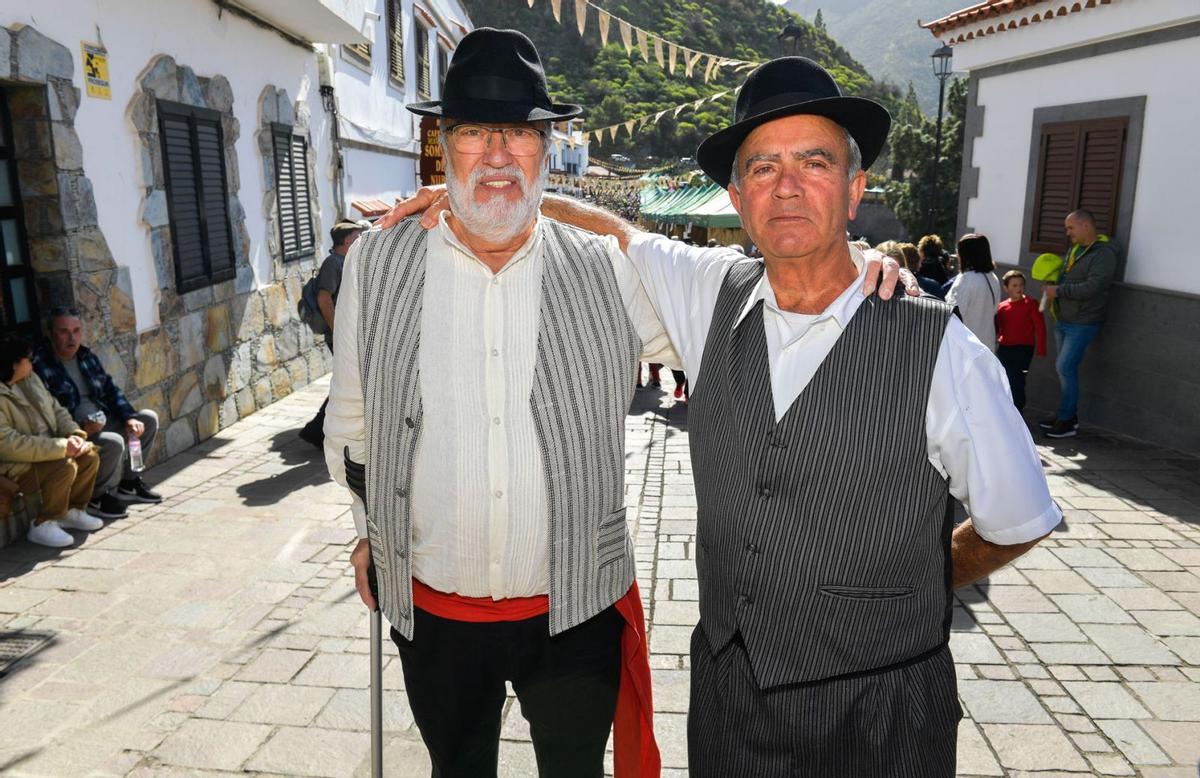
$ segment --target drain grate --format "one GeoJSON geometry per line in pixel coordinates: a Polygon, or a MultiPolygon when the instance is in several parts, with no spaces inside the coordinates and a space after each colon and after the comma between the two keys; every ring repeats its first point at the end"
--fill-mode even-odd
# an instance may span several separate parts
{"type": "Polygon", "coordinates": [[[45,632],[19,630],[10,632],[0,631],[0,676],[4,676],[15,664],[25,657],[41,649],[53,639],[53,633],[45,632]]]}

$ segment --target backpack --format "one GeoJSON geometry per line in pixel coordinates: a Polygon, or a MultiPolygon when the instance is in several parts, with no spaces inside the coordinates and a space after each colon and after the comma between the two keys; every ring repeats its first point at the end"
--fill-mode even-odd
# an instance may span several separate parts
{"type": "Polygon", "coordinates": [[[314,274],[303,286],[297,305],[297,315],[315,335],[325,335],[329,329],[318,305],[318,275],[314,274]]]}

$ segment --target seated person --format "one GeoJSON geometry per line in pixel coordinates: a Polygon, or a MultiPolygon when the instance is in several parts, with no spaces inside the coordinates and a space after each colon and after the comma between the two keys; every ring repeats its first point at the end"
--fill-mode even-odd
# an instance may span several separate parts
{"type": "Polygon", "coordinates": [[[30,345],[24,338],[10,333],[0,337],[0,473],[17,482],[24,494],[40,494],[40,508],[27,536],[31,542],[52,547],[64,547],[74,544],[74,538],[66,529],[90,531],[103,527],[103,521],[83,510],[91,496],[100,461],[98,451],[62,406],[57,403],[33,371],[30,345]]]}
{"type": "Polygon", "coordinates": [[[127,515],[122,501],[150,503],[160,502],[162,496],[150,490],[138,473],[132,470],[126,454],[128,438],[139,439],[143,455],[152,447],[158,425],[158,415],[152,410],[134,410],[94,353],[82,345],[83,327],[78,310],[71,308],[53,308],[50,314],[50,344],[37,349],[34,358],[35,370],[51,393],[81,426],[100,450],[100,468],[89,508],[91,513],[106,518],[117,518],[127,515]]]}

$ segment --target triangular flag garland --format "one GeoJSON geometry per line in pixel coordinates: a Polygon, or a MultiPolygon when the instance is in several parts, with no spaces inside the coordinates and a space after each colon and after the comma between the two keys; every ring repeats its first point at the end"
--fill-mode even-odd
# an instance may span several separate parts
{"type": "Polygon", "coordinates": [[[631,137],[635,135],[635,130],[639,130],[650,124],[657,124],[660,119],[670,111],[677,118],[686,108],[697,109],[706,102],[714,102],[728,95],[735,94],[741,89],[737,88],[724,91],[652,113],[626,120],[603,128],[588,130],[583,133],[585,138],[591,136],[595,137],[598,143],[602,142],[606,133],[611,141],[615,141],[619,131],[622,127],[631,137]]]}
{"type": "MultiPolygon", "coordinates": [[[[703,73],[706,83],[716,76],[721,66],[732,67],[736,73],[756,66],[761,63],[723,57],[711,53],[694,51],[652,33],[610,13],[589,0],[574,0],[577,28],[580,35],[584,35],[589,7],[596,10],[601,46],[608,46],[611,23],[616,19],[621,40],[627,56],[632,56],[635,46],[644,62],[650,62],[650,50],[653,45],[655,62],[671,75],[675,74],[679,56],[682,51],[685,76],[692,79],[697,64],[703,57],[708,59],[703,73]]],[[[555,21],[561,24],[561,10],[562,0],[550,0],[552,10],[555,21]]],[[[528,5],[531,9],[537,0],[527,0],[528,5]]]]}

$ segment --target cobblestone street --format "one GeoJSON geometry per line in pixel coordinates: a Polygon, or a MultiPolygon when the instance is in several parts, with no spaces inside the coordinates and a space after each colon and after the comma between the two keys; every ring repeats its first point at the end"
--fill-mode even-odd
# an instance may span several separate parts
{"type": "MultiPolygon", "coordinates": [[[[0,774],[16,776],[369,775],[367,615],[353,589],[348,560],[355,536],[346,492],[329,481],[321,455],[295,436],[327,391],[327,378],[252,416],[146,474],[167,499],[159,506],[141,506],[62,553],[22,543],[0,550],[0,626],[7,643],[18,633],[43,640],[0,678],[0,774]]],[[[952,640],[964,713],[959,740],[960,776],[1085,774],[1196,778],[1200,754],[1200,459],[1086,430],[1078,438],[1038,447],[1066,521],[1042,545],[986,582],[957,593],[952,640]]],[[[687,445],[686,405],[676,404],[665,389],[640,389],[627,428],[627,498],[650,634],[658,736],[668,776],[685,776],[689,636],[698,616],[693,547],[696,508],[687,445]]],[[[399,662],[390,643],[385,645],[385,766],[388,776],[428,776],[428,761],[403,695],[399,662]]],[[[511,698],[504,718],[501,775],[536,775],[526,724],[511,698]]]]}

